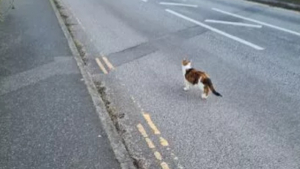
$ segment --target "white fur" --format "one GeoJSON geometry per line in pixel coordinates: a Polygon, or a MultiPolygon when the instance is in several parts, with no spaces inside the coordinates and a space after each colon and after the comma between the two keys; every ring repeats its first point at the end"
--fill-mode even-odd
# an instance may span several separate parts
{"type": "Polygon", "coordinates": [[[186,66],[182,65],[182,72],[185,77],[186,70],[191,69],[191,63],[187,64],[186,66]]]}
{"type": "Polygon", "coordinates": [[[189,64],[185,65],[186,66],[182,65],[182,73],[185,75],[186,70],[193,68],[192,67],[190,62],[189,64]]]}
{"type": "Polygon", "coordinates": [[[186,91],[189,90],[190,86],[190,83],[185,79],[184,78],[185,84],[184,90],[186,91]]]}
{"type": "Polygon", "coordinates": [[[185,86],[184,89],[185,91],[189,90],[191,84],[186,80],[185,75],[187,70],[191,68],[191,63],[187,64],[186,66],[182,65],[182,71],[185,85],[184,83],[185,86]]]}
{"type": "Polygon", "coordinates": [[[201,76],[198,83],[198,85],[201,91],[204,91],[204,85],[201,81],[201,77],[202,78],[201,76]]]}

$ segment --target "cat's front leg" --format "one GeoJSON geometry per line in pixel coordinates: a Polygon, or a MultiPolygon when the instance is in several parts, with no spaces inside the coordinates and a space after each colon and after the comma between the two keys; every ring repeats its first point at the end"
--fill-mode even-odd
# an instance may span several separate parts
{"type": "Polygon", "coordinates": [[[185,81],[185,85],[184,89],[185,91],[189,90],[189,88],[190,86],[188,81],[186,79],[185,81]]]}

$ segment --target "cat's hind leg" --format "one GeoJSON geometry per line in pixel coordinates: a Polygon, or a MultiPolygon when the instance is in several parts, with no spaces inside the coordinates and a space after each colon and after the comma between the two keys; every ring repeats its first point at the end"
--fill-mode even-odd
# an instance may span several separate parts
{"type": "Polygon", "coordinates": [[[202,99],[206,99],[208,96],[209,92],[209,88],[206,84],[203,88],[202,99]]]}

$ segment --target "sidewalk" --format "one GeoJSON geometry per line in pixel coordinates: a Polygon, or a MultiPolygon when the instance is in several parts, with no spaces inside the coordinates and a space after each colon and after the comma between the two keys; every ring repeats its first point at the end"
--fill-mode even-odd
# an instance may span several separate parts
{"type": "Polygon", "coordinates": [[[106,134],[95,111],[91,98],[85,85],[79,70],[69,48],[66,40],[51,6],[48,0],[15,0],[15,10],[11,10],[4,22],[0,23],[0,169],[9,169],[13,168],[20,169],[35,168],[40,169],[49,168],[53,169],[78,168],[120,169],[119,164],[115,157],[106,134]]]}

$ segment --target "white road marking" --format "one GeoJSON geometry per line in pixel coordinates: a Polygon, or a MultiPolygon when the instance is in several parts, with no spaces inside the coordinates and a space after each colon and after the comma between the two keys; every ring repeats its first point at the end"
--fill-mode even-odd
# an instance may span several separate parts
{"type": "Polygon", "coordinates": [[[149,0],[142,0],[143,2],[147,2],[149,0]]]}
{"type": "Polygon", "coordinates": [[[166,9],[166,11],[172,14],[188,21],[192,22],[196,24],[212,31],[220,34],[234,40],[251,47],[257,50],[263,50],[265,49],[261,47],[250,42],[244,40],[235,36],[231,35],[227,33],[217,29],[205,24],[190,18],[181,14],[176,12],[169,9],[166,9]]]}
{"type": "Polygon", "coordinates": [[[158,4],[165,5],[178,6],[191,7],[197,8],[199,6],[197,5],[188,4],[178,3],[173,3],[165,2],[161,2],[158,4]]]}
{"type": "Polygon", "coordinates": [[[249,24],[238,22],[230,22],[226,21],[214,20],[206,19],[205,22],[214,23],[224,24],[228,25],[241,26],[248,27],[259,28],[263,27],[260,25],[249,24]]]}
{"type": "Polygon", "coordinates": [[[256,23],[266,26],[279,30],[289,33],[299,36],[300,36],[300,33],[277,26],[273,25],[260,21],[246,17],[235,14],[221,10],[216,8],[212,8],[212,10],[228,15],[242,19],[256,23]]]}
{"type": "Polygon", "coordinates": [[[86,30],[82,23],[81,22],[77,17],[75,17],[77,21],[84,30],[86,30]]]}

